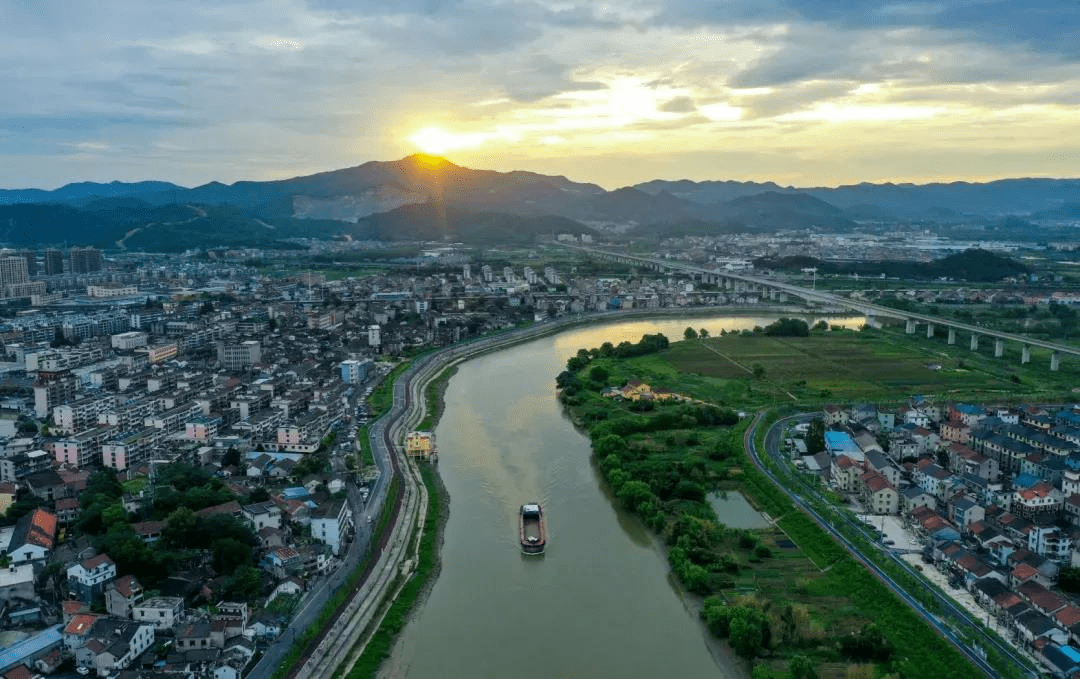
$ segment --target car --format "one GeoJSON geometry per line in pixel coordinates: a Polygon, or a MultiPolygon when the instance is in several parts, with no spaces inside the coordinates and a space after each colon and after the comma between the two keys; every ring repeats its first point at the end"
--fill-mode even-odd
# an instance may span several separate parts
{"type": "Polygon", "coordinates": [[[895,545],[895,541],[891,539],[885,539],[884,542],[885,545],[889,545],[890,546],[895,545]]]}

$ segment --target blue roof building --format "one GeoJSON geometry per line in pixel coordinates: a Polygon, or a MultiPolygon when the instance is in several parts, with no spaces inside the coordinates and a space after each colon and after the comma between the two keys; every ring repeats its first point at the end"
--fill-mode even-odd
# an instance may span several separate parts
{"type": "Polygon", "coordinates": [[[59,647],[62,641],[61,624],[46,629],[36,635],[19,642],[0,652],[0,672],[3,672],[19,664],[33,665],[33,661],[48,654],[54,648],[59,647]]]}

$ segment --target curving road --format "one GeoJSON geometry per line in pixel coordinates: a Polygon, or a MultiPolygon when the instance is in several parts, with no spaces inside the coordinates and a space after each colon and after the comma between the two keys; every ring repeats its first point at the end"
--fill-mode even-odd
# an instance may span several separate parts
{"type": "MultiPolygon", "coordinates": [[[[1021,674],[1039,676],[1030,663],[1012,647],[994,635],[988,634],[967,610],[934,587],[926,587],[944,614],[944,618],[932,613],[862,551],[861,547],[849,540],[835,525],[821,514],[797,492],[782,482],[762,460],[754,439],[765,411],[759,411],[744,435],[744,446],[753,463],[805,513],[846,548],[854,557],[957,648],[979,669],[992,679],[999,675],[985,659],[981,650],[959,638],[947,621],[963,626],[966,633],[973,635],[985,648],[991,648],[1014,665],[1021,674]]],[[[765,436],[765,451],[778,466],[786,464],[779,450],[780,434],[787,423],[812,419],[815,415],[803,414],[780,419],[770,427],[765,436]]],[[[849,527],[861,532],[867,531],[867,526],[843,511],[835,510],[831,519],[848,522],[849,527]]],[[[883,553],[912,577],[923,578],[910,565],[890,550],[881,549],[883,553]]],[[[817,501],[829,506],[827,500],[807,483],[803,491],[817,501]]]]}

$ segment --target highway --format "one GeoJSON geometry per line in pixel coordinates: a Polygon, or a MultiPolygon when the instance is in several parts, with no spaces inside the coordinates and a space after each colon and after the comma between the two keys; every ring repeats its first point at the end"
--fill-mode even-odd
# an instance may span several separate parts
{"type": "MultiPolygon", "coordinates": [[[[980,650],[959,638],[949,622],[961,627],[985,648],[991,648],[1014,665],[1021,673],[1037,677],[1030,663],[1011,646],[985,630],[969,611],[928,583],[926,590],[943,613],[943,618],[932,613],[862,551],[860,546],[848,539],[833,522],[820,514],[802,495],[779,478],[762,460],[755,439],[764,411],[759,411],[744,436],[744,446],[753,463],[805,513],[846,548],[851,554],[918,614],[926,620],[969,659],[974,665],[989,677],[995,678],[999,675],[984,658],[980,650]]],[[[771,426],[765,436],[765,451],[777,465],[784,466],[786,462],[779,450],[780,435],[787,423],[812,419],[816,415],[804,414],[781,419],[771,426]]],[[[848,513],[835,509],[830,518],[847,523],[849,528],[870,537],[867,526],[848,513]]],[[[879,547],[880,551],[911,576],[922,581],[924,577],[891,550],[879,547]]],[[[824,506],[831,506],[810,484],[803,484],[803,490],[824,506]]]]}

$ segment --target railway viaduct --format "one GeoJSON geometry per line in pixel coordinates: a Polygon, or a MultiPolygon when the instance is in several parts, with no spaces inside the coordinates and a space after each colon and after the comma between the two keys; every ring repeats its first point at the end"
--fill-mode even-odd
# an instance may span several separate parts
{"type": "Polygon", "coordinates": [[[704,283],[713,284],[736,293],[756,292],[771,301],[782,302],[793,296],[809,303],[829,305],[862,313],[870,320],[877,316],[900,319],[905,322],[906,332],[913,335],[922,324],[928,338],[933,337],[939,327],[946,331],[948,344],[956,344],[960,332],[968,336],[971,350],[977,350],[981,339],[993,340],[995,357],[1004,357],[1006,342],[1020,347],[1020,363],[1029,363],[1032,346],[1050,351],[1050,371],[1058,371],[1062,355],[1080,357],[1080,348],[1021,336],[948,319],[908,312],[795,285],[765,277],[718,269],[711,269],[680,261],[621,253],[559,243],[564,246],[594,256],[626,264],[648,267],[659,272],[674,272],[687,274],[704,283]]]}

